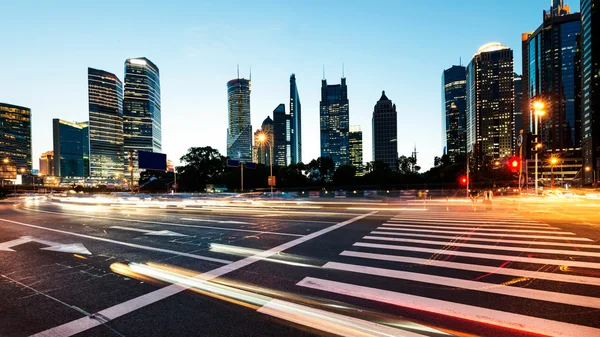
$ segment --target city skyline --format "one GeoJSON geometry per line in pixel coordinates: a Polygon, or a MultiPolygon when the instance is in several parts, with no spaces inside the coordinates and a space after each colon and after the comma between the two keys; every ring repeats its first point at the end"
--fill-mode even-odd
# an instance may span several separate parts
{"type": "MultiPolygon", "coordinates": [[[[23,46],[27,56],[4,55],[1,64],[5,65],[3,76],[16,79],[2,85],[3,101],[32,108],[33,123],[33,157],[37,158],[46,151],[51,140],[50,124],[53,117],[71,121],[85,120],[87,109],[85,68],[94,67],[121,75],[123,59],[137,55],[145,55],[160,66],[163,91],[163,152],[177,162],[189,147],[211,145],[226,154],[226,142],[220,130],[211,130],[213,125],[226,126],[226,105],[221,84],[235,76],[235,63],[248,70],[251,64],[254,74],[252,110],[256,111],[252,120],[252,125],[259,125],[266,113],[289,95],[289,88],[285,85],[290,73],[295,73],[302,98],[303,162],[319,157],[318,130],[318,108],[319,82],[324,64],[327,78],[340,78],[342,61],[350,89],[348,94],[353,106],[350,118],[364,129],[364,158],[371,158],[370,113],[372,98],[384,89],[399,102],[399,154],[409,155],[415,142],[420,150],[420,164],[425,170],[433,164],[433,157],[442,153],[440,135],[427,134],[429,129],[439,130],[439,72],[462,59],[467,61],[478,46],[490,41],[501,41],[520,55],[520,34],[539,25],[541,11],[550,7],[547,0],[528,2],[514,1],[481,4],[475,0],[453,4],[389,4],[390,14],[401,8],[413,12],[429,10],[433,20],[455,13],[464,13],[464,20],[454,23],[455,34],[462,35],[458,41],[446,35],[424,38],[422,32],[411,37],[396,33],[409,27],[419,30],[419,20],[409,19],[394,28],[379,20],[367,31],[360,33],[366,26],[360,25],[352,29],[354,44],[345,39],[334,43],[317,58],[305,59],[317,48],[322,48],[322,43],[313,39],[313,33],[340,25],[338,21],[319,24],[300,35],[288,32],[288,26],[300,24],[312,12],[305,6],[294,7],[298,16],[289,22],[277,21],[270,24],[256,24],[248,31],[239,33],[238,23],[209,18],[221,9],[219,4],[211,4],[199,18],[179,13],[182,23],[157,27],[141,24],[149,33],[147,37],[123,35],[119,27],[100,33],[101,21],[93,17],[74,21],[72,25],[87,24],[85,34],[65,26],[51,26],[63,44],[72,41],[74,47],[67,52],[50,51],[46,58],[32,62],[32,57],[48,43],[57,43],[53,33],[48,41],[36,41],[26,46],[19,40],[30,41],[24,33],[42,29],[50,18],[32,21],[38,14],[26,17],[13,16],[0,24],[7,29],[14,23],[32,22],[28,29],[5,38],[11,45],[23,46]],[[290,38],[290,33],[301,44],[309,47],[307,52],[291,55],[276,46],[275,51],[283,54],[274,61],[261,52],[272,39],[276,45],[290,38]],[[80,39],[88,38],[90,34],[99,36],[97,41],[104,47],[101,53],[89,44],[77,44],[80,39]],[[474,13],[495,12],[491,19],[487,18],[485,27],[474,31],[470,28],[482,20],[474,13]],[[50,89],[46,79],[65,79],[50,89]],[[186,115],[194,115],[193,123],[180,123],[186,115]],[[437,52],[438,47],[444,49],[443,55],[437,52]],[[384,46],[382,40],[392,41],[384,46]],[[506,21],[516,22],[506,26],[506,21]],[[249,52],[240,54],[247,47],[249,52]],[[416,71],[422,78],[415,78],[416,71]],[[412,62],[414,67],[404,66],[412,62]]],[[[251,23],[264,21],[261,16],[275,17],[272,11],[286,13],[291,5],[279,4],[262,13],[249,7],[242,11],[245,18],[252,12],[251,23]]],[[[378,6],[354,3],[343,7],[341,11],[370,17],[378,6]]],[[[131,3],[121,10],[109,4],[98,12],[123,20],[131,3]]],[[[52,17],[74,17],[86,8],[83,4],[63,11],[52,17]]],[[[9,4],[8,9],[18,14],[20,4],[9,4]]],[[[570,3],[572,12],[580,10],[578,0],[570,3]]],[[[344,29],[333,28],[334,35],[347,34],[344,29]]],[[[520,69],[521,59],[515,58],[515,69],[520,69]]],[[[156,6],[143,11],[157,11],[156,6]]],[[[438,23],[431,29],[442,29],[438,23]]],[[[243,15],[233,13],[234,18],[243,15]]]]}

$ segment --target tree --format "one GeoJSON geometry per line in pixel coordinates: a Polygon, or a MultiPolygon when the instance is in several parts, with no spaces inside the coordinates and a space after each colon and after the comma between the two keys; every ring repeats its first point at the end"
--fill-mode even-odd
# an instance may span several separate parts
{"type": "Polygon", "coordinates": [[[288,166],[280,167],[279,172],[278,180],[280,180],[282,186],[291,187],[298,187],[306,185],[308,181],[308,177],[303,173],[308,167],[302,163],[293,163],[288,166]]]}
{"type": "Polygon", "coordinates": [[[178,177],[178,181],[184,190],[199,191],[204,190],[207,183],[218,183],[222,180],[226,166],[226,158],[219,153],[219,151],[209,146],[205,147],[193,147],[189,149],[187,153],[179,159],[185,165],[177,167],[178,177]]]}
{"type": "Polygon", "coordinates": [[[338,167],[333,175],[333,180],[334,184],[339,185],[353,185],[356,174],[356,168],[351,165],[345,164],[338,167]]]}
{"type": "Polygon", "coordinates": [[[333,160],[329,157],[320,157],[315,160],[313,159],[308,165],[308,169],[311,171],[310,176],[313,181],[319,181],[326,182],[330,180],[334,172],[335,164],[333,160]]]}

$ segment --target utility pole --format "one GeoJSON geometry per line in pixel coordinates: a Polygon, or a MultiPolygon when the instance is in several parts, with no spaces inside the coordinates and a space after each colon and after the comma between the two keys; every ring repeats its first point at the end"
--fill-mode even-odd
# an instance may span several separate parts
{"type": "Polygon", "coordinates": [[[470,153],[467,153],[466,170],[466,175],[467,179],[466,184],[466,197],[469,198],[469,187],[470,183],[469,174],[470,173],[469,164],[470,153]]]}
{"type": "Polygon", "coordinates": [[[241,174],[241,191],[242,193],[244,189],[243,185],[244,177],[243,171],[244,165],[245,164],[244,162],[240,162],[241,174]]]}
{"type": "Polygon", "coordinates": [[[133,150],[129,150],[129,166],[128,168],[130,172],[130,189],[133,194],[134,192],[134,176],[133,167],[134,169],[133,162],[133,150]]]}

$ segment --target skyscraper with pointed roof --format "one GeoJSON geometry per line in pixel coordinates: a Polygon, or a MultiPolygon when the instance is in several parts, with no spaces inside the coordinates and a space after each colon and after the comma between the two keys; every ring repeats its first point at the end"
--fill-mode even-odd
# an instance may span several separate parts
{"type": "Polygon", "coordinates": [[[397,138],[397,115],[396,106],[385,94],[383,90],[381,97],[375,106],[372,118],[372,145],[373,161],[380,161],[388,165],[392,170],[396,170],[398,157],[397,138]]]}

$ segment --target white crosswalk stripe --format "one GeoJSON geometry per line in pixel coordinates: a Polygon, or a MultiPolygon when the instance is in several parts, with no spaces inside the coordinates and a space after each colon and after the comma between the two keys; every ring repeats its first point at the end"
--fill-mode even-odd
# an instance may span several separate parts
{"type": "Polygon", "coordinates": [[[577,315],[593,314],[594,310],[600,309],[600,255],[600,246],[589,239],[568,231],[519,216],[497,212],[484,214],[464,213],[423,212],[421,219],[412,213],[395,216],[340,253],[339,260],[326,262],[322,267],[328,270],[327,279],[308,276],[296,285],[341,295],[400,306],[542,335],[584,337],[600,336],[597,320],[590,319],[592,326],[581,325],[577,315]],[[538,309],[532,311],[520,312],[529,305],[538,309]],[[485,294],[487,301],[481,302],[481,294],[485,294]],[[511,301],[518,301],[521,305],[513,306],[511,301]],[[492,299],[500,296],[498,301],[492,299]]]}

